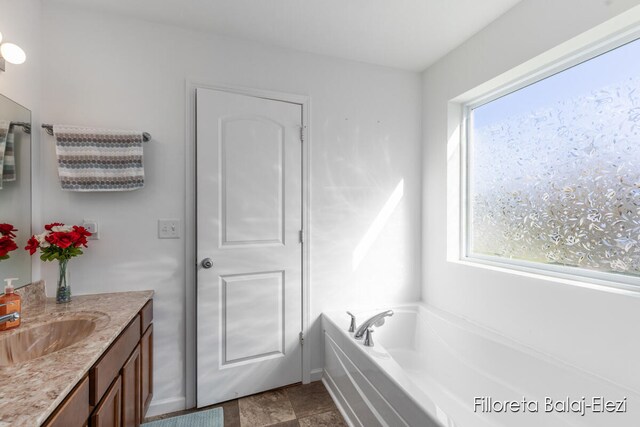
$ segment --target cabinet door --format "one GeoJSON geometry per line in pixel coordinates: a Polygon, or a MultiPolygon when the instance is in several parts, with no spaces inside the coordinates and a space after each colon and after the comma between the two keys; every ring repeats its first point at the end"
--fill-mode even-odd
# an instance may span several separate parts
{"type": "Polygon", "coordinates": [[[119,375],[105,394],[91,418],[91,427],[122,427],[121,421],[122,411],[122,393],[121,378],[119,375]]]}
{"type": "Polygon", "coordinates": [[[89,416],[90,411],[89,398],[89,380],[86,376],[67,397],[45,424],[46,427],[81,427],[86,426],[89,416]]]}
{"type": "Polygon", "coordinates": [[[139,427],[141,419],[141,358],[140,345],[138,345],[124,365],[121,372],[122,384],[122,427],[139,427]]]}
{"type": "Polygon", "coordinates": [[[142,373],[141,390],[141,406],[142,410],[141,417],[141,423],[147,411],[153,395],[153,324],[151,324],[141,338],[141,369],[142,373]]]}

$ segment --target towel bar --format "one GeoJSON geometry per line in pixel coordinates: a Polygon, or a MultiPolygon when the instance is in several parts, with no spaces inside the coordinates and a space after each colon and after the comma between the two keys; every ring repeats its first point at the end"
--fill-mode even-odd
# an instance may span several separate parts
{"type": "MultiPolygon", "coordinates": [[[[49,124],[42,124],[42,128],[44,128],[49,135],[53,136],[53,125],[49,124]]],[[[151,139],[151,134],[147,132],[143,132],[143,141],[148,143],[151,139]]]]}
{"type": "Polygon", "coordinates": [[[31,134],[31,124],[26,122],[11,122],[10,127],[17,126],[17,127],[21,127],[26,134],[31,134]]]}

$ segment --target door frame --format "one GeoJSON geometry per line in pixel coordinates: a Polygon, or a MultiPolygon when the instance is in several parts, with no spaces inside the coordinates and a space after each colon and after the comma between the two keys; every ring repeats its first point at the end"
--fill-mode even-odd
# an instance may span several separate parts
{"type": "Polygon", "coordinates": [[[197,402],[197,292],[197,221],[196,118],[196,88],[211,89],[300,105],[302,109],[302,225],[303,234],[302,253],[302,331],[305,345],[302,346],[302,383],[309,383],[311,379],[311,353],[307,339],[310,322],[310,230],[310,174],[311,160],[310,115],[311,101],[309,96],[276,91],[257,89],[248,87],[213,84],[191,79],[186,79],[185,111],[186,115],[185,138],[185,258],[185,285],[186,289],[185,308],[185,409],[195,407],[197,402]]]}

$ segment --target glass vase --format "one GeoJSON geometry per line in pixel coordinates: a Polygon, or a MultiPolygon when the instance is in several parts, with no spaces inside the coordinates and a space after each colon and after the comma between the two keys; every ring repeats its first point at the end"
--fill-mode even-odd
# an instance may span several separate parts
{"type": "Polygon", "coordinates": [[[69,260],[59,260],[59,269],[57,285],[56,300],[57,303],[66,303],[71,301],[71,290],[70,286],[68,264],[69,260]]]}

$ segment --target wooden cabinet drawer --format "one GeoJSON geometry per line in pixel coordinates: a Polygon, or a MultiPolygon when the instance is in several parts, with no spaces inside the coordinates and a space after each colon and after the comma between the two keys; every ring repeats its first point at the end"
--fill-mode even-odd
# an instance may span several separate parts
{"type": "Polygon", "coordinates": [[[122,396],[121,379],[119,375],[109,389],[91,417],[91,427],[121,427],[122,396]]]}
{"type": "Polygon", "coordinates": [[[90,414],[89,395],[89,378],[85,377],[67,397],[64,402],[60,405],[56,411],[43,426],[47,427],[82,427],[86,425],[90,414]]]}
{"type": "Polygon", "coordinates": [[[107,390],[115,378],[119,376],[121,369],[139,342],[141,335],[140,331],[141,327],[140,315],[136,315],[134,319],[94,366],[90,371],[90,405],[96,405],[107,390]]]}
{"type": "Polygon", "coordinates": [[[145,332],[153,320],[153,300],[149,300],[145,305],[140,312],[141,318],[141,336],[145,332]]]}

